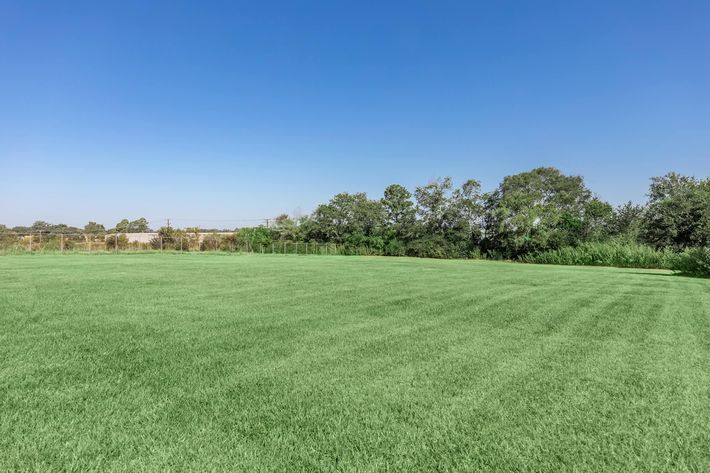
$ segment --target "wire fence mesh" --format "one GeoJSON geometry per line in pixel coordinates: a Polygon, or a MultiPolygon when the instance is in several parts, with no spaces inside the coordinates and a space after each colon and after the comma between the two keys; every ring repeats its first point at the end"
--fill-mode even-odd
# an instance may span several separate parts
{"type": "Polygon", "coordinates": [[[54,234],[30,233],[2,233],[0,237],[0,254],[51,253],[122,253],[153,252],[172,253],[205,252],[310,255],[381,255],[382,251],[370,247],[347,244],[289,241],[280,240],[267,242],[242,241],[233,234],[190,234],[178,236],[164,236],[157,234],[137,234],[115,233],[103,235],[97,235],[82,233],[54,234]]]}

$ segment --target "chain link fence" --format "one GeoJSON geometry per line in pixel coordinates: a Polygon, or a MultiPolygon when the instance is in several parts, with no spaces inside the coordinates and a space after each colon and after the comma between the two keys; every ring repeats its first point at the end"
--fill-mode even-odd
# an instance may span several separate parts
{"type": "Polygon", "coordinates": [[[242,241],[232,234],[190,234],[183,236],[166,237],[158,234],[152,234],[139,238],[132,234],[118,233],[102,235],[95,235],[82,233],[56,234],[29,233],[25,234],[8,232],[0,234],[0,254],[59,253],[136,253],[140,252],[165,253],[208,252],[306,255],[382,255],[381,251],[371,247],[343,244],[310,242],[276,241],[265,243],[242,241]]]}

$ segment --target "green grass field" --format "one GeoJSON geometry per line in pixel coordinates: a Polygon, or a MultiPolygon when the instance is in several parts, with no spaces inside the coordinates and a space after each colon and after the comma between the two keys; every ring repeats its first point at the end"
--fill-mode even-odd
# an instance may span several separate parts
{"type": "Polygon", "coordinates": [[[165,255],[45,255],[0,257],[0,470],[73,471],[97,470],[358,471],[710,471],[710,281],[642,270],[543,266],[477,261],[451,261],[372,257],[319,257],[193,254],[165,255]]]}

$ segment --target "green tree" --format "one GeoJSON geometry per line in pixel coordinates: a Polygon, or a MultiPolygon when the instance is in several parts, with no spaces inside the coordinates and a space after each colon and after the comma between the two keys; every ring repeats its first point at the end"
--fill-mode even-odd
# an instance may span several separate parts
{"type": "Polygon", "coordinates": [[[385,219],[385,224],[395,238],[404,241],[413,238],[415,232],[416,216],[416,210],[412,198],[412,194],[404,187],[398,184],[392,184],[385,189],[383,197],[381,201],[385,219]]]}
{"type": "Polygon", "coordinates": [[[530,171],[506,177],[496,190],[487,196],[486,211],[486,248],[497,252],[507,257],[516,257],[529,252],[558,248],[564,246],[577,244],[580,240],[584,221],[584,209],[593,196],[585,185],[581,176],[566,176],[556,169],[549,167],[541,167],[530,171]]]}
{"type": "Polygon", "coordinates": [[[608,238],[613,231],[614,209],[610,204],[595,197],[585,203],[583,210],[582,223],[580,239],[584,241],[602,241],[608,238]]]}
{"type": "Polygon", "coordinates": [[[31,233],[48,233],[51,231],[52,225],[44,221],[35,221],[30,228],[31,233]]]}
{"type": "Polygon", "coordinates": [[[426,232],[431,235],[438,235],[443,236],[446,230],[447,222],[446,218],[447,208],[449,204],[449,197],[452,187],[452,182],[450,176],[442,179],[438,179],[431,182],[424,186],[417,187],[415,193],[417,204],[417,213],[423,225],[426,232]]]}
{"type": "Polygon", "coordinates": [[[139,218],[139,219],[132,221],[128,224],[128,232],[133,233],[145,233],[151,231],[148,225],[148,221],[144,218],[139,218]]]}
{"type": "Polygon", "coordinates": [[[454,191],[450,199],[449,208],[446,214],[450,220],[448,239],[453,242],[457,242],[467,248],[470,249],[480,243],[484,209],[484,200],[482,195],[480,182],[474,179],[469,179],[459,188],[454,191]]]}
{"type": "Polygon", "coordinates": [[[625,239],[634,242],[638,241],[643,220],[644,207],[633,203],[629,201],[615,208],[611,224],[611,235],[625,239]]]}
{"type": "Polygon", "coordinates": [[[385,218],[384,210],[380,201],[373,201],[368,199],[365,193],[350,194],[345,192],[334,196],[328,204],[323,204],[317,207],[307,225],[308,231],[306,238],[318,241],[326,241],[359,245],[382,243],[381,236],[385,218]],[[380,237],[380,241],[375,241],[375,237],[380,237]]]}
{"type": "Polygon", "coordinates": [[[647,208],[643,215],[641,235],[645,242],[659,248],[666,247],[681,249],[691,247],[707,246],[710,242],[710,179],[700,180],[672,172],[663,176],[652,178],[649,194],[649,199],[647,208]]]}
{"type": "Polygon", "coordinates": [[[100,235],[104,235],[106,232],[104,225],[95,222],[91,221],[84,226],[83,233],[96,236],[100,235]]]}
{"type": "Polygon", "coordinates": [[[114,230],[115,232],[126,233],[130,231],[130,223],[128,219],[122,219],[121,221],[116,224],[114,230]]]}
{"type": "Polygon", "coordinates": [[[272,240],[270,230],[264,226],[260,226],[256,227],[247,227],[239,229],[235,232],[236,236],[236,241],[242,243],[248,243],[251,248],[257,248],[262,245],[266,245],[271,244],[272,240]]]}

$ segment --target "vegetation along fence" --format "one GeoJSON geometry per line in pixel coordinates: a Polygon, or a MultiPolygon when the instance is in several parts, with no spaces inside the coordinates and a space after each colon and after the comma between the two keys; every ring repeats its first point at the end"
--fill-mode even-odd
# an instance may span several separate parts
{"type": "Polygon", "coordinates": [[[29,233],[27,234],[0,234],[0,253],[7,254],[38,253],[62,253],[66,252],[79,253],[156,252],[210,252],[315,255],[382,255],[381,251],[372,247],[342,244],[310,242],[276,241],[266,243],[242,241],[230,234],[218,234],[166,237],[159,234],[147,240],[130,240],[126,234],[119,233],[102,235],[78,234],[53,234],[29,233]]]}

